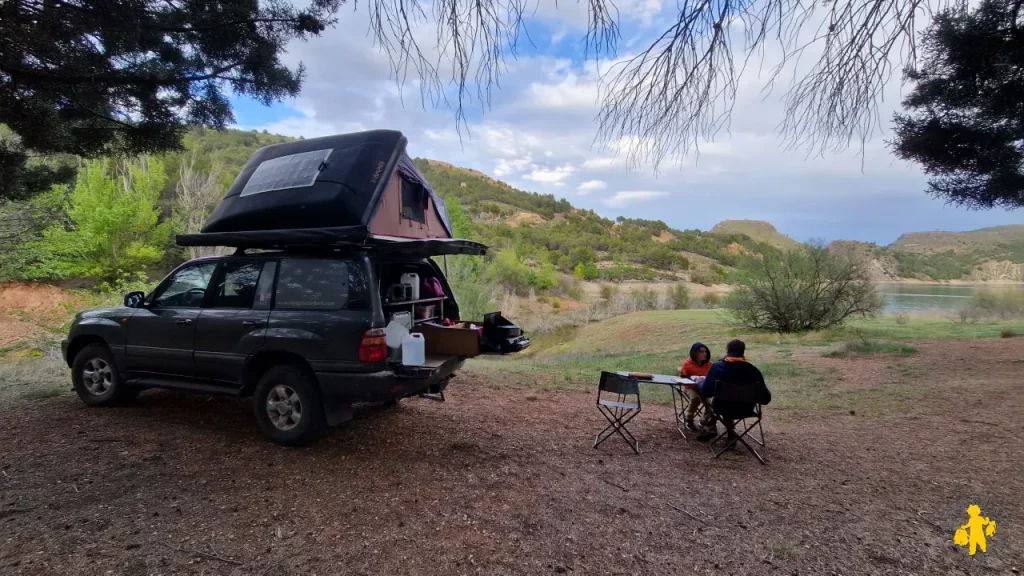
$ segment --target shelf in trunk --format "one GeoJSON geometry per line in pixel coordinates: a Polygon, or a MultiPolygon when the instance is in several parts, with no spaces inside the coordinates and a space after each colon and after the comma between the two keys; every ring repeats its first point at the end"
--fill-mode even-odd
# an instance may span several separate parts
{"type": "Polygon", "coordinates": [[[386,307],[405,306],[426,303],[430,303],[442,301],[447,299],[446,295],[441,297],[438,297],[422,299],[402,301],[393,302],[382,304],[386,307]]]}

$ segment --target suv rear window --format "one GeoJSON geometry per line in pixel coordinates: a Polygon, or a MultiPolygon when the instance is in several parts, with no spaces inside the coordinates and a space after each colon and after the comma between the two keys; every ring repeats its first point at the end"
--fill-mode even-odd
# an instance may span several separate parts
{"type": "Polygon", "coordinates": [[[341,260],[301,259],[284,259],[280,264],[274,308],[281,310],[337,310],[348,307],[352,308],[365,302],[366,283],[362,268],[358,263],[341,260]]]}

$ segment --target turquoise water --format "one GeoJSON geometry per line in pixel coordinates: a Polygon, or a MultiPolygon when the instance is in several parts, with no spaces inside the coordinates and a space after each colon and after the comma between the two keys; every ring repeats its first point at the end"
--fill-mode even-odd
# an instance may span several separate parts
{"type": "Polygon", "coordinates": [[[1024,294],[1024,284],[971,285],[922,284],[910,283],[882,283],[877,286],[884,298],[884,313],[937,313],[954,312],[960,309],[969,298],[980,291],[1018,291],[1024,294]]]}

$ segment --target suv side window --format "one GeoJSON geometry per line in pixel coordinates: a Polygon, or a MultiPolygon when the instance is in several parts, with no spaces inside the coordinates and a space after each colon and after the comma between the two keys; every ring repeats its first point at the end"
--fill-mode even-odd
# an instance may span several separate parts
{"type": "Polygon", "coordinates": [[[214,283],[209,306],[213,308],[238,308],[247,309],[252,307],[263,262],[252,261],[226,261],[222,265],[214,283]]]}
{"type": "Polygon", "coordinates": [[[362,267],[356,262],[331,259],[285,259],[280,262],[274,308],[278,310],[310,310],[327,311],[366,306],[366,281],[362,267]]]}
{"type": "Polygon", "coordinates": [[[187,267],[179,270],[154,295],[151,306],[165,308],[198,308],[202,305],[206,291],[216,266],[215,262],[206,262],[187,267]]]}

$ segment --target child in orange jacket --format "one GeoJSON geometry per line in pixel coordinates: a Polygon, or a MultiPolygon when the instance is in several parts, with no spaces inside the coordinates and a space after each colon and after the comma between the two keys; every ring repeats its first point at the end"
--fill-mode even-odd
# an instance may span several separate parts
{"type": "MultiPolygon", "coordinates": [[[[708,347],[699,341],[691,346],[689,357],[684,361],[679,370],[679,375],[699,381],[707,375],[712,365],[710,351],[708,347]]],[[[702,405],[704,409],[701,420],[702,427],[706,430],[714,426],[710,402],[700,397],[696,389],[684,388],[683,393],[687,401],[687,405],[684,411],[684,419],[686,427],[693,431],[697,431],[695,420],[697,412],[702,405]]]]}

